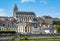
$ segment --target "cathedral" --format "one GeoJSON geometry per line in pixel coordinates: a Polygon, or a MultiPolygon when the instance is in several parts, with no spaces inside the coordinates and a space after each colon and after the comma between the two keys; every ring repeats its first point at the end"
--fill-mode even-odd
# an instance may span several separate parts
{"type": "Polygon", "coordinates": [[[36,16],[34,12],[28,12],[22,11],[18,11],[18,8],[16,4],[15,4],[14,8],[13,17],[15,19],[19,22],[27,22],[32,21],[35,17],[36,19],[36,16]]]}

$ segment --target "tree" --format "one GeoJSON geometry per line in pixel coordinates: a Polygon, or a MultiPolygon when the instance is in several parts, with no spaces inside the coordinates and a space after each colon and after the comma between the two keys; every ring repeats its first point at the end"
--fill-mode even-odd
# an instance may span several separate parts
{"type": "Polygon", "coordinates": [[[29,41],[28,36],[26,35],[23,36],[23,41],[29,41]]]}
{"type": "Polygon", "coordinates": [[[53,25],[60,25],[60,21],[53,21],[53,25]]]}
{"type": "Polygon", "coordinates": [[[60,33],[60,25],[55,25],[54,28],[58,31],[56,32],[60,33]]]}

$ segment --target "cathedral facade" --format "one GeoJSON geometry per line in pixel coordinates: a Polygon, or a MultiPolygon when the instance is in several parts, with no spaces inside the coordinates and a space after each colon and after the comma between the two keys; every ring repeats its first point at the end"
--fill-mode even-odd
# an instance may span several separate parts
{"type": "Polygon", "coordinates": [[[28,12],[22,11],[18,11],[18,9],[16,3],[14,7],[13,18],[14,18],[19,22],[29,22],[31,20],[32,21],[35,17],[36,19],[36,16],[34,12],[28,12]]]}

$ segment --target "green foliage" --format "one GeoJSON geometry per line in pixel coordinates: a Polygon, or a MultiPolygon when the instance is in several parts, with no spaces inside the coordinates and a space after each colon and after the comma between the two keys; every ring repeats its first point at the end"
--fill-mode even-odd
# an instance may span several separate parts
{"type": "Polygon", "coordinates": [[[60,33],[60,25],[57,25],[53,27],[58,31],[56,32],[60,33]]]}
{"type": "Polygon", "coordinates": [[[28,41],[28,39],[27,35],[24,35],[23,37],[23,41],[28,41]]]}
{"type": "Polygon", "coordinates": [[[9,40],[11,41],[15,41],[14,37],[13,39],[9,40]]]}
{"type": "Polygon", "coordinates": [[[28,38],[26,34],[23,38],[24,40],[28,40],[28,38]]]}
{"type": "Polygon", "coordinates": [[[60,21],[53,21],[53,25],[60,25],[60,21]]]}
{"type": "Polygon", "coordinates": [[[15,31],[3,30],[5,31],[0,30],[0,33],[16,33],[16,31],[15,31]]]}
{"type": "Polygon", "coordinates": [[[6,41],[15,41],[15,39],[6,39],[8,40],[3,40],[6,41]]]}

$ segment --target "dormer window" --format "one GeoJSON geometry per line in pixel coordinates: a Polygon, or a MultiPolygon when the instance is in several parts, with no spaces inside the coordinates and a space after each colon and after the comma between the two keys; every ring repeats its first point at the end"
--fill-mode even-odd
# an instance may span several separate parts
{"type": "Polygon", "coordinates": [[[33,27],[36,28],[38,27],[33,27]]]}

